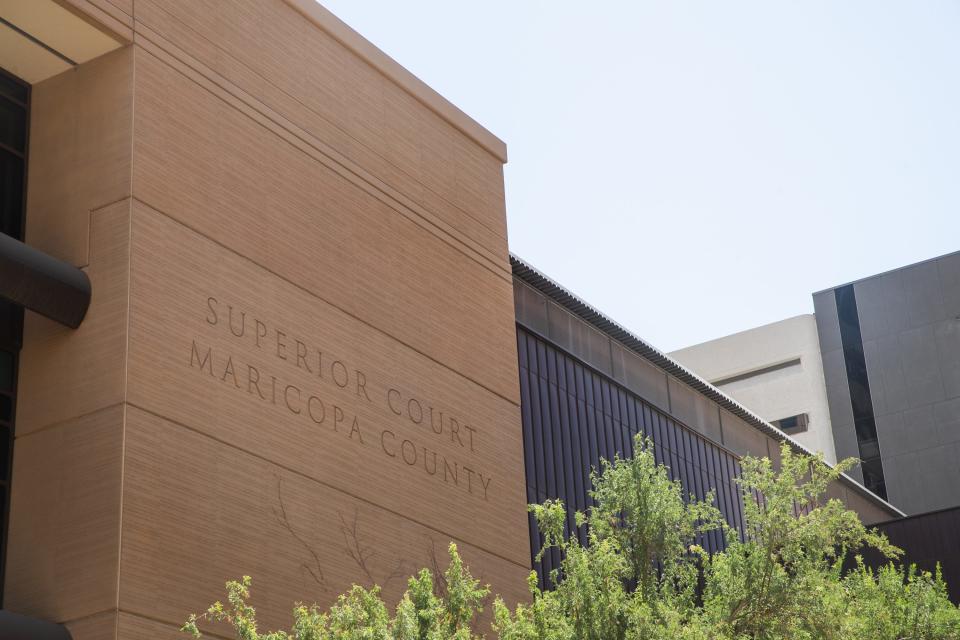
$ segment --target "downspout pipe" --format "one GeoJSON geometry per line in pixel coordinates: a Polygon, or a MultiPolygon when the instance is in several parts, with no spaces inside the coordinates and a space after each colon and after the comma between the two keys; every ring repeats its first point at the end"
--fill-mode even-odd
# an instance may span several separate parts
{"type": "Polygon", "coordinates": [[[0,298],[10,301],[73,329],[77,328],[85,317],[91,298],[91,285],[87,274],[70,264],[48,255],[10,236],[0,233],[0,298]]]}

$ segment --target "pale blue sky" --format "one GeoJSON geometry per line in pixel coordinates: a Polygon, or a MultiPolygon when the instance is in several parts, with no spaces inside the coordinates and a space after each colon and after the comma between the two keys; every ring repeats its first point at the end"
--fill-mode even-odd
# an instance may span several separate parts
{"type": "Polygon", "coordinates": [[[737,0],[594,2],[403,0],[327,0],[326,7],[507,143],[510,159],[505,171],[510,249],[660,349],[670,350],[812,310],[812,291],[960,249],[960,0],[737,0]]]}

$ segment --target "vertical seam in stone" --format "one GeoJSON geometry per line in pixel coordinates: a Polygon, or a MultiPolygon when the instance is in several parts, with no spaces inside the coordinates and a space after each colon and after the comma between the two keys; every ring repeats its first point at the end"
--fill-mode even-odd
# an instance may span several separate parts
{"type": "Polygon", "coordinates": [[[119,633],[119,607],[122,567],[123,533],[123,516],[125,483],[126,435],[128,410],[127,399],[129,367],[132,263],[133,231],[133,184],[134,166],[135,84],[136,66],[135,45],[131,44],[130,67],[130,161],[128,190],[130,194],[127,204],[127,255],[126,310],[123,361],[124,370],[121,400],[123,404],[121,421],[120,472],[117,557],[116,604],[117,613],[114,634],[115,640],[119,633]]]}

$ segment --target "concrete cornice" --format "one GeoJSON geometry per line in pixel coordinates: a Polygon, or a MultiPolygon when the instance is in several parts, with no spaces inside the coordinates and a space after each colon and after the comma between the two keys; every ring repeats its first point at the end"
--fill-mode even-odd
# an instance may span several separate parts
{"type": "Polygon", "coordinates": [[[375,46],[324,7],[314,0],[285,0],[285,2],[307,18],[316,26],[331,36],[380,72],[457,129],[466,135],[502,162],[507,162],[507,148],[505,143],[483,127],[389,56],[375,46]]]}

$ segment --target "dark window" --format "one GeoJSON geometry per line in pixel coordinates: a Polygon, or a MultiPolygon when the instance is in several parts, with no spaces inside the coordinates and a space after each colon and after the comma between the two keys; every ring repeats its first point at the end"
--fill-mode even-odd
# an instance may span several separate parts
{"type": "Polygon", "coordinates": [[[887,498],[876,426],[864,353],[855,293],[853,285],[846,285],[835,290],[835,294],[841,338],[855,428],[865,486],[881,497],[887,498]]]}
{"type": "MultiPolygon", "coordinates": [[[[0,232],[23,240],[25,180],[30,90],[29,85],[0,69],[0,232]]],[[[16,391],[19,351],[22,341],[23,309],[0,299],[0,607],[3,599],[2,589],[6,555],[7,526],[16,398],[16,391]]]]}
{"type": "Polygon", "coordinates": [[[808,414],[804,413],[774,421],[773,424],[786,433],[791,434],[799,433],[807,431],[808,423],[808,414]]]}

